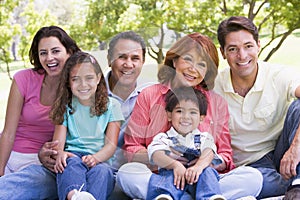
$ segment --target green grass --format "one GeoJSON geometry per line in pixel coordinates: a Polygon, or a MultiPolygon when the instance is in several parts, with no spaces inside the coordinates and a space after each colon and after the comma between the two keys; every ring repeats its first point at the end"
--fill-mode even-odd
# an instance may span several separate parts
{"type": "MultiPolygon", "coordinates": [[[[269,62],[282,64],[294,67],[300,69],[300,65],[299,52],[298,50],[300,45],[300,32],[295,34],[294,34],[286,39],[282,46],[271,58],[269,62]]],[[[4,122],[5,114],[8,95],[11,82],[7,74],[3,71],[7,67],[2,63],[0,63],[0,130],[1,132],[4,122]]],[[[143,68],[142,73],[140,78],[140,82],[156,81],[157,65],[153,59],[152,60],[149,56],[146,58],[146,62],[143,68]]],[[[102,52],[93,52],[92,54],[96,56],[96,57],[103,69],[103,71],[109,70],[107,64],[106,55],[106,51],[102,52]]],[[[13,71],[12,76],[15,70],[24,68],[24,63],[20,61],[16,62],[10,63],[10,67],[13,71]]],[[[226,62],[220,55],[220,68],[227,66],[226,62]]],[[[266,56],[266,53],[262,53],[261,60],[266,56]]],[[[261,43],[264,44],[266,40],[265,38],[262,38],[261,43]]],[[[271,49],[269,48],[266,52],[267,52],[271,49]]]]}

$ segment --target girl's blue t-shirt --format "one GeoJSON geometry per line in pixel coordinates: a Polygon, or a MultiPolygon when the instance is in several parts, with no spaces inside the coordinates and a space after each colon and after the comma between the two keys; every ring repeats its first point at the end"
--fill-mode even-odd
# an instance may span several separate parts
{"type": "Polygon", "coordinates": [[[122,114],[121,109],[120,103],[116,100],[109,97],[108,107],[106,112],[99,116],[91,116],[90,111],[90,107],[80,104],[77,98],[73,96],[72,105],[75,109],[74,113],[70,115],[70,109],[68,106],[66,111],[63,124],[67,129],[67,134],[65,146],[65,151],[74,152],[74,151],[79,152],[90,154],[94,154],[100,150],[104,146],[105,142],[105,135],[107,126],[109,122],[118,121],[124,121],[124,118],[122,114]]]}

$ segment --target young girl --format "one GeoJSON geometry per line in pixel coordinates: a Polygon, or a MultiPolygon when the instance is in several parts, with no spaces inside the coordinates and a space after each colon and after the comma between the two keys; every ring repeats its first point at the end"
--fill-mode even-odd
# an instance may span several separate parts
{"type": "Polygon", "coordinates": [[[115,100],[108,97],[105,81],[100,67],[94,57],[87,53],[79,52],[70,57],[67,61],[61,77],[61,82],[56,100],[50,113],[50,117],[56,126],[53,140],[58,140],[59,142],[55,168],[57,175],[57,182],[59,199],[77,199],[81,198],[92,199],[107,199],[114,186],[113,170],[105,163],[114,153],[116,148],[120,126],[120,122],[123,118],[119,103],[115,100]],[[94,177],[99,175],[99,179],[94,177]],[[82,190],[88,192],[79,192],[82,190]],[[93,182],[88,181],[93,179],[93,182]]]}
{"type": "Polygon", "coordinates": [[[165,99],[166,103],[166,108],[168,119],[173,126],[165,133],[158,133],[148,147],[149,160],[160,167],[159,171],[159,175],[152,175],[150,181],[148,188],[148,200],[157,199],[161,196],[167,199],[181,199],[185,192],[189,192],[194,199],[226,199],[220,195],[221,193],[218,181],[218,174],[216,170],[209,166],[211,163],[215,165],[221,164],[223,161],[217,154],[217,149],[212,135],[207,132],[200,132],[197,128],[206,115],[207,107],[207,101],[205,95],[201,92],[191,87],[181,87],[168,92],[165,99]],[[169,154],[174,153],[179,157],[183,157],[187,159],[190,164],[194,159],[198,160],[193,164],[184,165],[169,154]],[[164,187],[157,188],[157,181],[161,181],[161,176],[165,177],[164,182],[164,187]],[[209,161],[202,159],[205,157],[210,157],[209,161]]]}

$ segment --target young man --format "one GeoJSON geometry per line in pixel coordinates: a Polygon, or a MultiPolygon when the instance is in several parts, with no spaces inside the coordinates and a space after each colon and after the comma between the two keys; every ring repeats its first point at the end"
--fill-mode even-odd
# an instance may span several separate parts
{"type": "Polygon", "coordinates": [[[300,145],[299,141],[300,137],[298,127],[300,119],[300,100],[294,101],[287,114],[288,108],[294,97],[300,97],[300,81],[299,74],[288,68],[263,62],[258,61],[258,54],[260,50],[260,42],[258,38],[258,30],[251,20],[245,17],[231,17],[221,22],[218,28],[218,39],[221,47],[220,48],[223,58],[227,60],[229,67],[220,72],[216,80],[215,90],[227,100],[229,107],[230,118],[229,127],[232,139],[232,146],[234,153],[234,161],[237,166],[248,165],[257,168],[263,175],[264,179],[263,188],[258,198],[261,198],[285,194],[285,199],[292,199],[295,195],[300,199],[300,168],[298,164],[300,160],[300,145]],[[289,185],[291,186],[286,194],[285,193],[289,185]],[[286,122],[283,121],[287,113],[286,122]]]}
{"type": "MultiPolygon", "coordinates": [[[[106,79],[109,90],[109,95],[115,98],[120,102],[125,121],[122,125],[119,136],[118,147],[123,146],[123,133],[137,97],[143,87],[137,87],[137,79],[139,76],[145,60],[146,47],[143,39],[139,35],[132,31],[129,31],[120,33],[113,37],[109,45],[108,56],[107,55],[109,66],[111,67],[111,71],[107,74],[106,79]]],[[[0,199],[57,199],[56,184],[56,175],[52,172],[55,160],[51,157],[57,153],[52,148],[58,144],[54,142],[48,142],[41,148],[39,155],[39,159],[44,166],[36,165],[32,165],[18,172],[13,173],[0,178],[0,199]]],[[[117,170],[123,162],[122,155],[121,148],[118,148],[113,161],[113,167],[117,170]]],[[[118,193],[118,195],[111,198],[112,199],[125,199],[125,196],[119,197],[123,194],[118,193]]]]}

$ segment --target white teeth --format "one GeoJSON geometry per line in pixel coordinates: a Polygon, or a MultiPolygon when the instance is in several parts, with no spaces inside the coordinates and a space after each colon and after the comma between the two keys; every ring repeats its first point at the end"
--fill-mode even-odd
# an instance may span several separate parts
{"type": "Polygon", "coordinates": [[[187,79],[194,80],[196,78],[193,76],[191,76],[187,74],[184,74],[184,75],[187,79]]]}
{"type": "Polygon", "coordinates": [[[240,65],[246,65],[250,62],[248,60],[247,62],[239,63],[237,64],[240,65]]]}
{"type": "Polygon", "coordinates": [[[53,63],[51,64],[47,64],[48,67],[53,67],[57,66],[57,63],[53,63]]]}
{"type": "Polygon", "coordinates": [[[131,71],[122,71],[122,73],[126,75],[130,75],[134,73],[131,71]]]}
{"type": "Polygon", "coordinates": [[[180,124],[184,126],[187,126],[191,124],[187,122],[186,122],[181,122],[180,124]]]}

